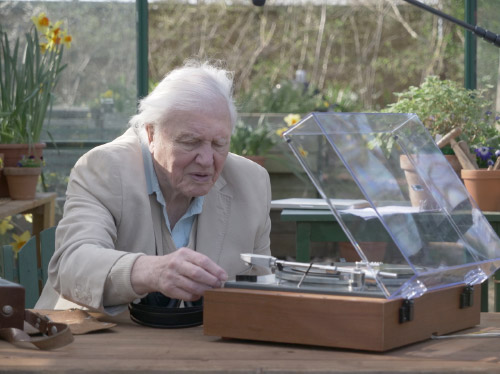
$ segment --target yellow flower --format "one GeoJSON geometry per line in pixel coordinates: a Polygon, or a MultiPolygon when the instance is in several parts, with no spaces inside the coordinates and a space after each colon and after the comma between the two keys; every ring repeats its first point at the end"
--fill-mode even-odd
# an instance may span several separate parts
{"type": "Polygon", "coordinates": [[[27,222],[32,223],[33,223],[33,218],[32,214],[24,214],[24,218],[27,222]]]}
{"type": "Polygon", "coordinates": [[[10,243],[13,248],[15,258],[17,258],[17,255],[20,250],[26,243],[31,237],[30,231],[26,231],[19,236],[15,234],[12,234],[12,238],[16,241],[10,243]]]}
{"type": "Polygon", "coordinates": [[[11,223],[11,218],[10,216],[5,218],[0,222],[0,234],[2,235],[6,233],[9,230],[13,229],[14,227],[11,223]]]}
{"type": "Polygon", "coordinates": [[[282,137],[284,132],[289,129],[287,127],[283,127],[277,130],[276,131],[275,133],[279,136],[282,137]]]}
{"type": "Polygon", "coordinates": [[[329,106],[329,105],[328,101],[324,101],[323,106],[324,104],[324,107],[328,108],[329,106]]]}
{"type": "Polygon", "coordinates": [[[308,151],[307,151],[302,147],[300,146],[298,150],[301,156],[306,157],[308,155],[308,151]]]}
{"type": "Polygon", "coordinates": [[[52,27],[51,25],[52,31],[53,33],[57,35],[58,35],[60,31],[61,32],[60,26],[61,26],[63,22],[61,21],[57,21],[52,27]]]}
{"type": "Polygon", "coordinates": [[[37,16],[32,17],[32,20],[39,33],[44,34],[46,34],[49,26],[50,25],[50,21],[44,12],[42,12],[36,17],[37,16]]]}
{"type": "Polygon", "coordinates": [[[42,54],[45,53],[48,48],[48,44],[46,43],[40,43],[41,51],[42,54]]]}
{"type": "Polygon", "coordinates": [[[108,90],[102,94],[101,95],[102,98],[112,98],[113,96],[113,91],[109,89],[110,90],[108,90]]]}
{"type": "Polygon", "coordinates": [[[284,119],[284,120],[287,124],[289,128],[290,127],[294,125],[300,121],[301,120],[301,116],[298,114],[288,114],[284,119]]]}
{"type": "Polygon", "coordinates": [[[67,31],[64,31],[63,34],[62,43],[63,43],[65,47],[69,48],[71,47],[72,37],[71,35],[67,35],[67,31]]]}

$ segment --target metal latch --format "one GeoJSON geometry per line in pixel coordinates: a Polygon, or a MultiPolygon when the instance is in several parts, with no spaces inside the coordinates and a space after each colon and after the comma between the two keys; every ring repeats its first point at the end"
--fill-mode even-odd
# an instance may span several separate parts
{"type": "Polygon", "coordinates": [[[414,300],[412,299],[405,299],[402,304],[402,305],[399,310],[399,323],[403,323],[408,322],[413,320],[414,316],[414,300]]]}
{"type": "Polygon", "coordinates": [[[466,308],[473,306],[474,296],[474,287],[471,285],[467,285],[464,289],[460,295],[460,307],[461,309],[466,308]]]}

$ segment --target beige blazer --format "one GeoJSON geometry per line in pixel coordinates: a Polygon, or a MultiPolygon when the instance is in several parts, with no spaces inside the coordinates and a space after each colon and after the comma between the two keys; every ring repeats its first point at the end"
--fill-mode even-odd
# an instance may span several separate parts
{"type": "MultiPolygon", "coordinates": [[[[167,228],[159,203],[147,194],[140,139],[133,129],[129,129],[120,137],[111,142],[93,149],[80,158],[72,170],[67,190],[63,218],[58,224],[56,235],[56,250],[49,264],[49,279],[36,307],[50,308],[59,305],[62,297],[93,309],[103,310],[103,295],[107,277],[117,260],[128,253],[163,254],[172,250],[166,250],[170,234],[167,228]]],[[[270,206],[271,196],[269,175],[264,168],[240,156],[229,154],[220,177],[205,198],[202,212],[197,219],[196,230],[196,250],[208,256],[227,271],[230,279],[247,268],[238,257],[240,253],[270,254],[270,206]]]]}

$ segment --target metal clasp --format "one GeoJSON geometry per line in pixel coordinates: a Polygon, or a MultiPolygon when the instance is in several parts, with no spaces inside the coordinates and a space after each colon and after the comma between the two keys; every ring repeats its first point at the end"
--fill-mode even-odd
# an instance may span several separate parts
{"type": "Polygon", "coordinates": [[[412,299],[405,299],[402,304],[402,305],[399,310],[399,323],[403,323],[412,321],[414,318],[414,300],[412,299]]]}

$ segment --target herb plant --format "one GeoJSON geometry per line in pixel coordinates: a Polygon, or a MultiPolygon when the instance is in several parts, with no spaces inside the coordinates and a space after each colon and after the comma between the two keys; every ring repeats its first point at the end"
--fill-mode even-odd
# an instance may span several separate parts
{"type": "Polygon", "coordinates": [[[430,76],[418,87],[412,86],[405,92],[395,94],[398,98],[397,102],[389,105],[383,112],[404,113],[416,113],[420,119],[434,138],[438,135],[444,136],[453,129],[457,127],[462,128],[462,137],[470,145],[483,143],[499,134],[496,125],[500,117],[495,117],[489,110],[491,103],[485,96],[485,90],[468,90],[457,83],[449,80],[441,80],[435,76],[430,76]]]}

